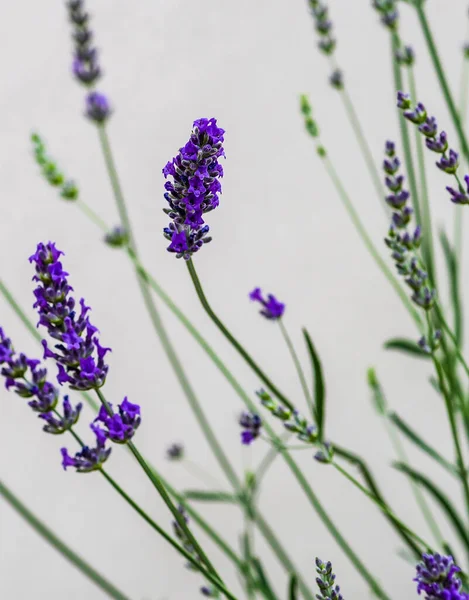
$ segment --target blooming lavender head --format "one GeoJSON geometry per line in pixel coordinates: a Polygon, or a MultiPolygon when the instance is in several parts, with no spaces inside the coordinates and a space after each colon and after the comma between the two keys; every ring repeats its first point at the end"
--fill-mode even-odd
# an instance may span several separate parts
{"type": "Polygon", "coordinates": [[[335,584],[335,575],[332,571],[332,567],[331,562],[324,563],[318,558],[316,558],[316,569],[318,576],[316,580],[320,593],[315,597],[319,600],[343,600],[343,596],[340,592],[340,587],[335,584]]]}
{"type": "MultiPolygon", "coordinates": [[[[122,403],[118,407],[118,413],[110,414],[104,405],[102,405],[95,421],[103,424],[105,428],[104,435],[113,442],[123,444],[129,441],[134,435],[141,422],[141,410],[139,405],[133,404],[125,397],[122,403]]],[[[108,405],[112,413],[112,405],[108,405]]]]}
{"type": "Polygon", "coordinates": [[[220,179],[223,175],[223,169],[218,159],[225,156],[223,147],[224,130],[218,127],[216,119],[207,119],[203,118],[195,121],[190,139],[179,151],[178,155],[166,164],[163,170],[164,177],[171,179],[165,183],[165,197],[170,207],[164,210],[173,221],[164,230],[164,235],[171,242],[167,249],[179,258],[183,257],[187,260],[206,243],[212,239],[208,237],[209,227],[205,223],[203,216],[218,206],[221,189],[220,179]]]}
{"type": "Polygon", "coordinates": [[[36,301],[34,305],[39,314],[39,325],[46,328],[50,336],[58,342],[54,347],[55,351],[50,349],[47,342],[43,339],[44,358],[52,358],[57,362],[59,371],[58,376],[59,384],[68,383],[72,389],[87,390],[101,387],[104,383],[109,369],[103,358],[110,349],[101,346],[97,336],[97,328],[91,324],[88,315],[89,309],[81,298],[79,311],[72,293],[72,289],[68,282],[67,275],[59,259],[63,253],[57,249],[53,243],[38,244],[36,252],[29,259],[35,266],[36,273],[33,279],[39,284],[34,291],[36,301]]]}
{"type": "Polygon", "coordinates": [[[261,288],[256,288],[249,294],[249,298],[253,301],[259,302],[263,308],[259,311],[263,316],[270,320],[276,320],[280,319],[283,315],[285,310],[285,305],[277,300],[273,294],[269,294],[266,300],[262,295],[261,288]]]}
{"type": "Polygon", "coordinates": [[[323,53],[329,55],[333,53],[336,46],[336,42],[332,35],[332,22],[329,18],[329,9],[324,3],[319,0],[309,0],[310,10],[315,22],[315,27],[320,39],[318,43],[318,46],[323,53]]]}
{"type": "Polygon", "coordinates": [[[455,565],[452,556],[442,556],[438,554],[423,554],[422,561],[416,566],[417,577],[413,580],[417,582],[417,591],[420,595],[423,591],[426,595],[426,600],[469,600],[469,595],[462,591],[462,583],[457,574],[461,569],[455,565]]]}
{"type": "Polygon", "coordinates": [[[417,252],[422,240],[421,229],[418,225],[413,231],[411,223],[413,211],[407,204],[409,197],[408,191],[403,189],[404,177],[398,174],[400,162],[395,152],[395,143],[388,141],[385,147],[385,159],[383,165],[386,186],[392,193],[386,197],[386,201],[393,210],[391,227],[385,242],[392,251],[392,257],[395,262],[398,273],[405,277],[405,282],[413,291],[412,300],[419,306],[427,310],[433,306],[435,300],[436,292],[430,285],[428,281],[428,275],[421,261],[417,252]]]}
{"type": "Polygon", "coordinates": [[[85,473],[97,470],[101,468],[104,462],[108,459],[111,452],[111,448],[106,448],[106,435],[100,428],[92,424],[91,428],[96,437],[96,446],[92,448],[85,446],[72,457],[66,448],[61,448],[62,458],[62,465],[65,471],[69,467],[74,467],[78,473],[85,473]]]}
{"type": "Polygon", "coordinates": [[[83,0],[71,0],[67,2],[67,6],[70,20],[73,26],[74,53],[73,72],[76,78],[83,84],[89,86],[94,85],[101,75],[101,70],[98,62],[97,49],[91,45],[93,36],[92,32],[89,28],[89,16],[85,11],[83,0]]]}
{"type": "Polygon", "coordinates": [[[262,425],[262,421],[259,415],[252,413],[247,412],[243,412],[239,418],[239,422],[240,426],[245,430],[241,432],[241,438],[242,444],[246,445],[250,445],[257,437],[259,437],[262,425]]]}
{"type": "Polygon", "coordinates": [[[380,15],[382,24],[389,29],[393,30],[397,29],[399,16],[396,0],[373,0],[372,2],[374,7],[380,15]]]}

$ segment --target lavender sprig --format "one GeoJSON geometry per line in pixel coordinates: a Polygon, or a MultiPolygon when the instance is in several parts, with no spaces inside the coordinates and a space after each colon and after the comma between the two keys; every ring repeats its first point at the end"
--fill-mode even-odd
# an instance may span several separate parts
{"type": "Polygon", "coordinates": [[[447,185],[447,189],[450,194],[452,202],[458,204],[469,204],[469,176],[465,176],[466,189],[465,190],[457,174],[459,163],[459,155],[455,150],[449,147],[446,131],[439,131],[435,116],[428,116],[425,106],[421,103],[413,104],[408,94],[402,92],[398,92],[397,97],[397,106],[403,111],[404,117],[418,127],[418,131],[425,136],[425,143],[427,148],[431,151],[440,155],[440,159],[436,162],[436,166],[442,171],[455,177],[457,182],[457,190],[447,185]]]}
{"type": "Polygon", "coordinates": [[[318,577],[316,578],[316,582],[319,588],[320,592],[316,597],[319,600],[345,600],[340,592],[340,587],[335,584],[335,575],[332,571],[332,566],[331,562],[324,563],[318,558],[316,558],[316,565],[318,577]]]}
{"type": "Polygon", "coordinates": [[[430,285],[428,275],[418,253],[422,238],[420,225],[411,230],[412,210],[407,204],[410,195],[408,191],[403,188],[404,177],[399,174],[400,162],[395,151],[395,143],[387,141],[385,149],[385,159],[383,163],[383,167],[385,174],[385,184],[391,194],[386,197],[386,201],[393,210],[392,221],[387,238],[385,238],[385,242],[392,251],[392,257],[395,262],[398,273],[405,278],[405,282],[413,291],[412,298],[413,302],[423,309],[428,310],[433,306],[437,291],[430,285]]]}
{"type": "Polygon", "coordinates": [[[417,582],[417,590],[418,594],[425,593],[425,600],[469,600],[469,595],[462,591],[462,584],[461,579],[456,575],[461,569],[454,562],[452,556],[443,556],[437,554],[423,554],[422,561],[416,566],[417,577],[413,580],[417,582]]]}
{"type": "Polygon", "coordinates": [[[60,194],[63,199],[73,201],[78,199],[79,190],[76,184],[71,179],[66,179],[64,175],[57,166],[56,164],[47,154],[44,142],[37,132],[31,135],[31,140],[33,144],[33,152],[37,163],[41,169],[42,174],[49,184],[60,189],[60,194]]]}
{"type": "Polygon", "coordinates": [[[167,249],[178,257],[187,260],[205,244],[212,240],[208,237],[209,227],[205,223],[203,216],[218,207],[221,188],[219,179],[223,177],[223,169],[218,159],[225,156],[223,147],[224,130],[218,127],[216,119],[202,119],[194,121],[191,137],[184,147],[180,148],[178,155],[166,164],[163,170],[164,177],[173,179],[165,183],[165,197],[170,207],[163,210],[173,220],[164,230],[164,236],[171,242],[167,249]]]}
{"type": "Polygon", "coordinates": [[[381,16],[381,21],[383,25],[392,31],[396,30],[398,26],[399,14],[396,0],[373,0],[373,6],[381,16]]]}
{"type": "Polygon", "coordinates": [[[332,55],[336,46],[336,41],[332,35],[332,22],[329,17],[329,10],[326,4],[325,4],[319,0],[309,0],[309,6],[315,22],[315,27],[320,39],[318,43],[318,46],[323,53],[327,55],[332,55]]]}
{"type": "Polygon", "coordinates": [[[262,295],[262,290],[258,287],[252,291],[249,295],[250,300],[255,301],[260,303],[262,307],[259,313],[269,320],[276,320],[280,319],[283,315],[285,310],[285,304],[279,302],[275,296],[271,294],[268,294],[266,300],[262,295]]]}

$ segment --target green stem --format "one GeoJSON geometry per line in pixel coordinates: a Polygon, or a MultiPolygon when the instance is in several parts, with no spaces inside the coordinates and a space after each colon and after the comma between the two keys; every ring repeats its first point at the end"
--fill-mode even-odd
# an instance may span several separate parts
{"type": "Polygon", "coordinates": [[[333,183],[352,221],[354,226],[367,249],[377,264],[379,268],[396,292],[407,310],[420,330],[422,330],[422,323],[419,315],[412,303],[398,281],[389,268],[374,245],[358,215],[349,196],[348,195],[333,165],[328,157],[324,155],[323,159],[327,172],[333,183]]]}
{"type": "MultiPolygon", "coordinates": [[[[419,507],[426,522],[431,531],[434,538],[439,548],[444,548],[444,540],[440,529],[422,492],[417,484],[410,478],[410,483],[416,502],[419,507]]],[[[409,465],[409,460],[407,454],[403,445],[392,424],[388,419],[386,414],[384,418],[386,429],[397,456],[400,462],[409,465]]]]}
{"type": "MultiPolygon", "coordinates": [[[[221,579],[210,561],[198,543],[186,522],[183,516],[174,504],[160,479],[149,466],[132,441],[128,441],[126,445],[135,458],[147,476],[170,511],[193,547],[195,552],[211,573],[221,581],[221,579]]],[[[95,390],[101,402],[111,416],[113,415],[113,411],[100,389],[95,390]]]]}
{"type": "Polygon", "coordinates": [[[365,161],[378,197],[381,200],[381,204],[384,208],[386,217],[389,217],[388,213],[387,206],[384,202],[385,192],[381,177],[375,164],[374,159],[365,137],[357,114],[349,94],[345,87],[339,92],[343,101],[346,112],[365,161]]]}
{"type": "Polygon", "coordinates": [[[423,546],[425,550],[430,550],[431,546],[427,544],[424,540],[410,529],[385,505],[378,500],[350,474],[337,463],[333,462],[334,467],[360,490],[366,495],[387,515],[404,531],[415,539],[419,543],[423,546]]]}
{"type": "MultiPolygon", "coordinates": [[[[434,247],[433,235],[429,197],[426,174],[423,141],[422,136],[416,127],[414,128],[417,153],[417,158],[420,177],[420,194],[422,213],[422,225],[424,233],[423,241],[423,245],[425,264],[430,276],[432,282],[436,287],[436,271],[433,253],[434,247]]],[[[418,98],[417,93],[414,69],[412,65],[407,68],[410,94],[414,101],[418,98]]]]}
{"type": "MultiPolygon", "coordinates": [[[[279,455],[279,448],[277,445],[273,445],[266,453],[262,460],[260,462],[255,472],[255,477],[256,485],[259,489],[259,485],[262,479],[275,460],[279,455]]],[[[293,434],[291,432],[287,432],[281,439],[280,437],[280,442],[282,445],[286,444],[293,434]]]]}
{"type": "Polygon", "coordinates": [[[108,596],[117,600],[129,600],[128,596],[124,595],[111,583],[101,575],[90,565],[72,550],[47,527],[39,518],[34,515],[4,483],[0,480],[0,495],[28,524],[66,559],[101,589],[108,596]]]}
{"type": "MultiPolygon", "coordinates": [[[[228,479],[236,490],[241,489],[237,475],[212,430],[199,401],[190,383],[180,360],[170,340],[149,290],[149,284],[146,272],[141,269],[136,269],[137,278],[143,299],[154,328],[160,340],[164,350],[195,416],[217,461],[228,479]]],[[[106,130],[104,126],[99,126],[98,132],[108,172],[122,224],[129,235],[129,243],[127,251],[138,263],[138,255],[130,221],[106,130]]],[[[85,211],[91,219],[101,227],[105,225],[97,215],[82,201],[79,205],[81,209],[85,211]]]]}
{"type": "Polygon", "coordinates": [[[279,319],[278,321],[282,334],[287,346],[295,366],[299,380],[301,384],[306,401],[311,414],[314,419],[314,405],[312,396],[309,390],[301,363],[297,354],[294,346],[283,321],[283,319],[279,319]]]}
{"type": "MultiPolygon", "coordinates": [[[[414,210],[417,224],[422,225],[420,205],[415,173],[413,163],[408,125],[400,110],[398,116],[400,128],[402,145],[404,153],[404,157],[412,201],[412,205],[414,210]]],[[[396,58],[396,53],[399,49],[401,44],[400,39],[397,33],[393,32],[391,36],[392,48],[391,46],[395,89],[396,93],[403,90],[403,84],[401,66],[396,58]]]]}
{"type": "Polygon", "coordinates": [[[420,23],[440,86],[451,116],[454,126],[456,130],[463,153],[469,163],[469,146],[463,128],[462,122],[448,84],[444,70],[442,66],[429,24],[426,16],[423,2],[419,1],[414,3],[420,23]]]}

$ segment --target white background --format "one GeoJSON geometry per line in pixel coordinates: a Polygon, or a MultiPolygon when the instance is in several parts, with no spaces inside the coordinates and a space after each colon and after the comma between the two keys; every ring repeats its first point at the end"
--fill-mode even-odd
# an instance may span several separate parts
{"type": "MultiPolygon", "coordinates": [[[[298,93],[309,92],[326,147],[374,241],[388,260],[382,240],[388,227],[337,95],[327,84],[329,66],[317,49],[314,28],[304,0],[196,0],[102,0],[88,4],[105,75],[99,87],[109,95],[115,111],[109,129],[127,201],[145,264],[226,360],[250,394],[261,384],[224,340],[200,308],[184,265],[165,251],[162,167],[187,139],[194,118],[215,116],[226,131],[226,159],[221,206],[209,218],[214,240],[195,261],[209,298],[228,325],[284,390],[302,406],[301,390],[277,327],[259,317],[246,295],[257,284],[287,303],[285,321],[309,373],[300,327],[307,326],[319,348],[328,381],[327,431],[330,438],[367,457],[393,509],[425,538],[431,539],[405,479],[389,466],[395,457],[381,421],[371,405],[364,375],[368,366],[376,365],[391,405],[449,457],[453,454],[444,410],[427,381],[430,371],[426,364],[381,350],[383,341],[394,335],[418,336],[409,317],[360,242],[305,132],[298,110],[298,93]]],[[[135,440],[140,448],[179,488],[202,486],[182,465],[168,464],[164,451],[172,441],[184,441],[190,458],[228,487],[196,424],[147,316],[126,256],[105,246],[97,229],[74,206],[63,202],[41,178],[30,154],[29,133],[37,128],[61,167],[79,182],[82,197],[112,225],[118,220],[95,129],[82,118],[84,90],[72,80],[70,29],[62,2],[2,2],[0,25],[2,43],[0,112],[1,276],[33,320],[31,270],[27,259],[39,241],[53,240],[67,253],[64,262],[78,297],[85,296],[104,345],[113,347],[106,395],[116,403],[125,395],[143,406],[143,423],[135,440]]],[[[1,438],[0,477],[62,537],[135,600],[198,598],[199,577],[183,568],[183,560],[132,513],[97,474],[81,476],[61,470],[59,447],[71,441],[46,435],[22,398],[0,391],[1,438]]],[[[368,0],[329,0],[338,44],[337,57],[378,165],[385,139],[398,137],[388,38],[368,0]]],[[[393,598],[414,598],[413,568],[395,554],[401,543],[374,505],[334,470],[314,462],[309,451],[296,454],[306,476],[342,532],[393,598]]],[[[51,549],[4,503],[0,503],[0,597],[9,600],[103,599],[105,595],[51,549]]],[[[332,560],[346,598],[370,597],[367,587],[327,532],[280,459],[267,476],[259,505],[311,586],[314,582],[314,556],[332,560]]],[[[248,451],[241,450],[236,416],[242,408],[239,399],[168,311],[162,308],[165,323],[211,422],[240,475],[245,464],[254,467],[267,449],[262,441],[248,451]]],[[[458,97],[462,45],[468,20],[465,1],[428,0],[428,10],[452,88],[458,97]]],[[[402,5],[402,36],[416,47],[419,94],[451,138],[457,141],[411,7],[402,5]]],[[[170,527],[170,515],[127,453],[115,447],[108,469],[162,525],[170,527]]],[[[446,176],[433,167],[434,157],[426,156],[435,220],[451,227],[454,211],[445,191],[446,176]]],[[[201,506],[201,511],[236,546],[242,520],[236,508],[201,506]]],[[[38,357],[41,350],[1,298],[0,321],[18,348],[38,357]]],[[[429,472],[460,506],[461,492],[440,469],[409,447],[412,464],[429,472]]],[[[286,598],[286,575],[259,536],[255,543],[282,598],[286,598]]],[[[230,564],[207,542],[206,547],[230,586],[242,594],[230,564]]],[[[79,427],[85,436],[92,413],[86,408],[79,427]]]]}

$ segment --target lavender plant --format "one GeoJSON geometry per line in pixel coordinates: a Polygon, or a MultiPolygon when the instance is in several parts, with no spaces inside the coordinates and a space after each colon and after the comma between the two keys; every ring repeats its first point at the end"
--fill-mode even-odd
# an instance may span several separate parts
{"type": "MultiPolygon", "coordinates": [[[[42,361],[17,351],[0,325],[0,372],[7,390],[26,400],[48,434],[72,437],[79,449],[56,448],[63,467],[91,477],[101,476],[123,500],[201,576],[200,595],[217,598],[344,600],[330,563],[316,559],[316,590],[313,576],[304,577],[258,504],[264,478],[277,457],[281,457],[309,504],[373,595],[383,600],[394,597],[345,537],[330,515],[337,507],[323,505],[315,490],[321,482],[321,470],[313,477],[309,466],[300,468],[294,453],[307,449],[311,462],[333,470],[374,505],[398,535],[412,564],[408,579],[416,584],[415,592],[430,600],[468,600],[469,492],[467,457],[469,422],[467,383],[469,368],[464,357],[461,280],[462,220],[457,218],[452,240],[443,231],[439,237],[448,272],[449,295],[436,275],[437,249],[433,240],[430,194],[423,146],[438,156],[436,167],[455,182],[445,187],[449,195],[448,211],[463,209],[469,202],[469,174],[461,178],[458,171],[469,161],[469,146],[464,126],[468,93],[461,91],[461,108],[457,108],[433,38],[423,0],[406,0],[417,15],[457,137],[453,143],[417,98],[414,46],[404,44],[400,36],[401,6],[396,0],[373,0],[371,5],[391,39],[391,54],[402,155],[396,142],[386,141],[382,178],[376,166],[382,158],[372,153],[336,59],[337,45],[328,5],[320,0],[307,0],[322,52],[330,62],[330,85],[340,93],[348,119],[376,193],[376,201],[384,205],[391,225],[379,233],[385,242],[379,247],[365,224],[366,212],[357,208],[324,143],[308,96],[301,96],[300,107],[306,131],[313,140],[318,157],[368,251],[409,314],[416,329],[409,337],[387,340],[386,348],[426,360],[433,370],[431,382],[446,411],[447,423],[441,426],[454,445],[454,459],[445,458],[436,440],[430,442],[391,408],[373,367],[368,371],[368,382],[376,409],[386,427],[399,460],[393,466],[408,479],[432,540],[430,544],[419,525],[410,525],[385,498],[365,458],[339,443],[329,422],[328,365],[323,365],[317,345],[306,328],[302,331],[310,376],[287,328],[290,305],[256,287],[247,296],[260,307],[259,327],[273,328],[288,351],[304,397],[286,394],[241,339],[212,307],[196,268],[197,252],[210,241],[207,214],[219,206],[226,132],[213,117],[196,119],[188,130],[188,141],[162,169],[161,195],[164,212],[171,221],[163,230],[169,252],[182,259],[174,268],[186,269],[196,297],[217,331],[244,362],[259,385],[247,391],[219,354],[141,261],[107,130],[112,113],[110,99],[95,88],[103,76],[84,0],[67,0],[66,7],[72,27],[74,77],[85,89],[84,116],[96,128],[120,221],[112,227],[83,199],[80,186],[63,173],[48,153],[44,139],[37,133],[32,134],[33,154],[44,179],[102,230],[102,242],[128,256],[152,325],[209,448],[218,463],[226,481],[214,489],[212,477],[195,464],[203,489],[177,491],[136,447],[136,439],[151,433],[145,409],[122,394],[120,404],[106,400],[106,381],[113,375],[108,362],[110,349],[104,346],[84,298],[77,301],[62,262],[64,254],[53,242],[39,242],[29,261],[33,265],[35,288],[30,300],[40,319],[35,327],[2,280],[0,286],[1,295],[42,346],[42,361]],[[247,467],[239,474],[187,375],[191,366],[182,361],[160,315],[158,302],[164,303],[241,400],[243,411],[232,428],[245,452],[266,448],[256,471],[247,467]],[[130,453],[173,518],[172,533],[153,519],[106,469],[120,460],[122,448],[130,453]],[[195,507],[195,502],[222,503],[243,515],[238,547],[226,540],[195,507]],[[405,439],[459,484],[466,512],[429,475],[412,466],[401,440],[405,439]],[[261,535],[289,579],[287,595],[279,593],[253,539],[261,535]],[[235,578],[214,563],[214,546],[232,563],[242,585],[235,593],[235,578]],[[83,423],[85,403],[92,412],[88,445],[77,431],[83,423]],[[452,549],[454,537],[466,557],[463,563],[452,549]],[[209,553],[199,529],[212,541],[209,553]],[[55,382],[50,375],[49,364],[56,368],[55,382]],[[416,134],[412,147],[410,131],[416,134]],[[450,311],[444,297],[450,297],[450,311]]],[[[0,495],[43,537],[109,597],[125,600],[128,596],[70,548],[0,481],[0,495]]],[[[165,451],[169,463],[190,464],[183,444],[175,442],[165,451]]],[[[383,141],[395,132],[382,131],[383,141]]],[[[318,550],[311,539],[311,556],[318,550]]],[[[463,73],[467,72],[465,48],[463,73]]],[[[467,73],[461,79],[467,88],[467,73]]]]}

